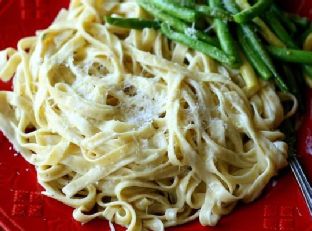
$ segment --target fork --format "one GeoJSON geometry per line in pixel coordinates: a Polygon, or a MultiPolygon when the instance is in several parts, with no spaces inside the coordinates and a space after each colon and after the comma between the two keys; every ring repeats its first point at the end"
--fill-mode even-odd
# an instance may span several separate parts
{"type": "MultiPolygon", "coordinates": [[[[288,150],[288,160],[289,164],[298,184],[303,195],[309,211],[309,212],[312,217],[312,189],[311,185],[308,180],[298,159],[297,150],[297,135],[296,137],[297,132],[294,125],[294,122],[291,122],[291,120],[287,120],[286,122],[285,120],[284,127],[281,129],[285,131],[286,138],[285,140],[288,144],[289,149],[288,150]]],[[[301,120],[296,120],[299,121],[301,120]]]]}
{"type": "Polygon", "coordinates": [[[296,155],[292,155],[289,159],[289,163],[292,170],[298,183],[303,195],[308,208],[311,216],[312,216],[312,188],[308,180],[296,155]]]}

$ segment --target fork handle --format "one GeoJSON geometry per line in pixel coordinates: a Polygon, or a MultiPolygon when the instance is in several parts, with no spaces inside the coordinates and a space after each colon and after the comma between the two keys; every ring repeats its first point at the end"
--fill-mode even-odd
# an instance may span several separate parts
{"type": "Polygon", "coordinates": [[[297,181],[302,192],[308,208],[311,216],[312,216],[312,188],[299,162],[297,157],[295,156],[289,160],[289,163],[297,181]]]}

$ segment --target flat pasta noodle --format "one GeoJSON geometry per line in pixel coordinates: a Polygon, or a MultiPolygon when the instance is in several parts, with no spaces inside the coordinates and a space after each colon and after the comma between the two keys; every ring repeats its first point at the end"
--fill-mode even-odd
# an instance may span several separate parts
{"type": "MultiPolygon", "coordinates": [[[[134,30],[115,27],[102,21],[105,15],[145,18],[149,16],[134,1],[72,0],[68,10],[62,10],[49,28],[37,32],[36,36],[23,39],[19,41],[17,50],[10,48],[0,52],[0,75],[3,81],[13,78],[13,91],[0,91],[0,128],[26,160],[36,167],[39,182],[45,189],[44,194],[75,208],[73,214],[75,219],[84,223],[99,217],[124,226],[131,230],[160,230],[199,218],[201,225],[216,225],[221,216],[229,213],[240,200],[247,202],[254,200],[273,176],[287,164],[287,146],[278,127],[285,118],[282,102],[285,98],[297,101],[292,96],[279,97],[272,83],[259,82],[261,88],[246,92],[243,77],[235,71],[227,69],[201,53],[170,41],[153,29],[134,30]]],[[[248,66],[243,66],[245,75],[255,75],[248,66]]]]}

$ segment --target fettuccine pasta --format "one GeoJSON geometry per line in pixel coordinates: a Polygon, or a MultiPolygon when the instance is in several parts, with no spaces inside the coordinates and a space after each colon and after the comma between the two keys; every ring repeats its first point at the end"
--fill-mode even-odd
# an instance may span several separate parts
{"type": "MultiPolygon", "coordinates": [[[[105,15],[146,18],[150,17],[134,1],[72,0],[68,10],[62,10],[49,28],[38,32],[35,36],[20,40],[17,49],[6,49],[0,53],[0,76],[5,82],[13,77],[13,91],[0,91],[0,128],[28,162],[35,166],[39,183],[46,189],[43,193],[74,208],[73,217],[83,223],[99,217],[121,225],[131,230],[163,230],[167,227],[185,223],[198,218],[202,225],[215,225],[222,215],[229,213],[239,201],[249,202],[254,200],[273,176],[287,164],[287,144],[283,141],[284,135],[277,129],[282,121],[296,110],[296,101],[294,96],[277,93],[272,83],[259,81],[260,88],[249,89],[239,71],[227,69],[201,53],[170,41],[153,29],[135,30],[120,28],[107,24],[102,20],[105,15]],[[295,102],[291,111],[285,113],[282,104],[285,99],[295,102]]],[[[247,66],[243,66],[244,74],[256,75],[247,66]]]]}

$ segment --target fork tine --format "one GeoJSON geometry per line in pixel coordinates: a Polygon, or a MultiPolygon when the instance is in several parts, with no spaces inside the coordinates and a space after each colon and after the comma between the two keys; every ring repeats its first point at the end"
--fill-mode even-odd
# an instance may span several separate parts
{"type": "Polygon", "coordinates": [[[298,159],[295,154],[292,158],[289,159],[289,163],[297,181],[303,194],[305,200],[311,216],[312,216],[312,188],[302,168],[300,163],[299,163],[298,159]]]}

